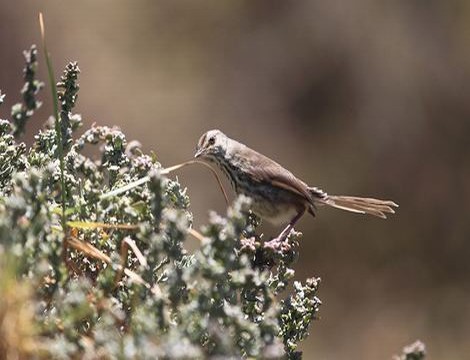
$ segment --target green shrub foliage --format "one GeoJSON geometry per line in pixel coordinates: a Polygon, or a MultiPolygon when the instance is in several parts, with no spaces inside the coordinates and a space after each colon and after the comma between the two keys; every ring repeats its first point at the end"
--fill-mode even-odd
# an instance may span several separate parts
{"type": "MultiPolygon", "coordinates": [[[[28,120],[41,103],[35,99],[42,83],[35,79],[37,49],[33,46],[25,55],[26,63],[23,102],[13,106],[12,120],[0,120],[0,276],[3,298],[0,302],[0,320],[13,317],[24,329],[19,339],[11,328],[0,328],[0,351],[4,354],[12,353],[24,358],[32,356],[47,358],[251,358],[301,358],[297,344],[307,336],[310,323],[317,317],[320,301],[316,296],[319,278],[293,283],[292,293],[286,293],[294,274],[293,265],[297,258],[299,233],[292,233],[284,243],[263,243],[255,232],[260,221],[249,210],[250,204],[248,198],[240,197],[229,208],[225,217],[211,212],[208,225],[203,228],[198,247],[190,253],[185,247],[185,240],[194,234],[189,198],[180,183],[162,174],[162,167],[153,156],[143,154],[137,142],[128,142],[120,129],[103,126],[94,126],[78,134],[83,119],[72,111],[77,100],[79,67],[75,62],[68,64],[57,86],[60,117],[60,138],[51,120],[36,134],[31,147],[18,140],[28,120]],[[63,141],[64,182],[61,178],[58,138],[63,141]],[[149,176],[148,181],[121,192],[110,192],[149,176]],[[64,202],[68,228],[63,229],[61,219],[64,202]]],[[[5,96],[0,93],[0,105],[5,96]]]]}

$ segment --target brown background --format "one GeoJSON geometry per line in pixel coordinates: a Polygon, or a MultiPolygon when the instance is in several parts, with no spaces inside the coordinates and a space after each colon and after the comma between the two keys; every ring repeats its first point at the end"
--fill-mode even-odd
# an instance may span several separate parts
{"type": "MultiPolygon", "coordinates": [[[[303,344],[307,359],[388,359],[404,345],[418,338],[427,343],[431,359],[465,359],[470,351],[470,237],[470,4],[469,0],[327,1],[66,1],[0,0],[0,88],[7,93],[7,104],[0,108],[1,117],[8,117],[9,107],[19,99],[23,61],[20,51],[39,41],[37,14],[41,9],[45,14],[49,46],[58,76],[68,60],[78,60],[82,71],[78,110],[88,124],[119,125],[131,139],[139,139],[147,151],[154,150],[165,167],[191,158],[198,138],[207,129],[218,128],[280,162],[306,181],[329,192],[390,198],[401,204],[399,213],[387,222],[325,209],[315,220],[306,216],[296,228],[304,233],[300,259],[296,267],[298,280],[315,274],[323,277],[321,320],[313,325],[309,339],[303,344]]],[[[201,168],[182,169],[178,177],[188,188],[197,225],[206,222],[208,209],[225,212],[223,199],[209,173],[201,168]]],[[[43,91],[44,106],[36,118],[36,128],[51,113],[49,96],[43,91]]],[[[266,233],[273,234],[277,229],[266,227],[266,233]]],[[[47,79],[41,62],[41,79],[47,79]]],[[[35,132],[30,126],[26,139],[35,132]]]]}

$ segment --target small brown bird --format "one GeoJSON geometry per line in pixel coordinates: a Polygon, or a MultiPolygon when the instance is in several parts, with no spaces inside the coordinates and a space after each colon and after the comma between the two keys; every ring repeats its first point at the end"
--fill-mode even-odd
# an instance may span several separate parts
{"type": "Polygon", "coordinates": [[[395,214],[393,207],[399,207],[394,201],[358,197],[330,195],[316,187],[310,187],[276,162],[239,142],[228,137],[219,130],[210,130],[201,136],[197,145],[195,157],[214,163],[226,174],[236,194],[244,194],[252,199],[252,211],[257,215],[274,223],[290,222],[276,240],[283,241],[306,211],[315,216],[317,206],[327,205],[340,209],[361,214],[368,214],[386,219],[386,213],[395,214]]]}

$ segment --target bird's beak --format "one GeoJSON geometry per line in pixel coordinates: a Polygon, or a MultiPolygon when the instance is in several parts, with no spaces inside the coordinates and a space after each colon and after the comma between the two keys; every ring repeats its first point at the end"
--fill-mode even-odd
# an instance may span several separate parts
{"type": "Polygon", "coordinates": [[[194,156],[194,158],[196,158],[200,157],[203,153],[203,149],[201,148],[197,150],[194,156]]]}

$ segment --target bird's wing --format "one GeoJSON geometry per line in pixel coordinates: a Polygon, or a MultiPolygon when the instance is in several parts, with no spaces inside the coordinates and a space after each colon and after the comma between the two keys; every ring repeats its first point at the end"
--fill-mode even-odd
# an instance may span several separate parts
{"type": "Polygon", "coordinates": [[[251,177],[256,181],[270,183],[272,186],[286,190],[296,194],[306,199],[307,201],[312,202],[312,197],[307,184],[296,177],[289,171],[276,162],[265,156],[251,149],[246,148],[242,150],[247,154],[242,154],[242,158],[245,159],[247,167],[249,170],[251,177]]]}

